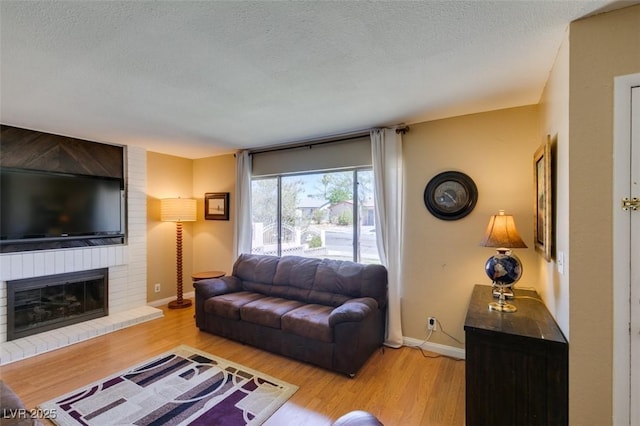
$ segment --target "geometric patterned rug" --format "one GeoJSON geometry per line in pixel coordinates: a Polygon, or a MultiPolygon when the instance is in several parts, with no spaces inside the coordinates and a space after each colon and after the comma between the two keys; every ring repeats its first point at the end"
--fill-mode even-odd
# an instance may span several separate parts
{"type": "Polygon", "coordinates": [[[59,425],[218,425],[223,426],[260,425],[294,394],[298,387],[256,371],[187,346],[182,345],[166,353],[159,355],[136,366],[39,405],[47,413],[55,413],[56,419],[49,419],[59,425]]]}

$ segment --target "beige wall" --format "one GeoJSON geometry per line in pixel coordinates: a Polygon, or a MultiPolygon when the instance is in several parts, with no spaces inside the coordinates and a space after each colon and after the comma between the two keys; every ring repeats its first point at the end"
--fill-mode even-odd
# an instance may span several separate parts
{"type": "Polygon", "coordinates": [[[176,197],[193,198],[197,199],[197,222],[183,224],[183,292],[192,292],[191,275],[195,272],[211,270],[221,270],[227,273],[231,272],[233,243],[233,228],[235,221],[234,203],[235,177],[235,159],[233,154],[195,160],[151,152],[147,152],[148,202],[147,300],[151,302],[173,297],[176,293],[176,228],[174,223],[165,223],[160,221],[160,199],[176,197]],[[230,221],[204,220],[204,192],[230,192],[230,221]],[[154,293],[154,283],[161,283],[161,292],[154,293]]]}
{"type": "MultiPolygon", "coordinates": [[[[500,209],[515,216],[516,225],[528,248],[514,250],[523,263],[524,274],[516,286],[536,287],[539,281],[537,263],[538,256],[533,247],[533,154],[543,140],[539,136],[537,106],[522,107],[414,124],[403,139],[405,170],[405,234],[403,240],[403,271],[402,319],[404,336],[422,340],[426,337],[426,318],[432,316],[437,317],[447,332],[464,342],[463,325],[469,300],[474,284],[491,284],[483,269],[485,262],[496,250],[478,246],[492,213],[497,214],[500,209]],[[478,203],[470,215],[458,221],[443,221],[432,216],[424,206],[423,195],[426,184],[434,175],[447,170],[457,170],[468,174],[476,183],[479,194],[478,203]]],[[[433,333],[431,342],[452,346],[463,347],[442,333],[433,333]]]]}
{"type": "Polygon", "coordinates": [[[612,416],[612,350],[613,308],[612,215],[613,89],[614,76],[640,72],[640,57],[636,48],[640,42],[640,5],[578,21],[572,24],[552,70],[541,101],[541,134],[554,134],[557,142],[556,248],[565,254],[565,274],[559,275],[555,263],[540,262],[543,297],[570,341],[570,420],[572,424],[610,424],[612,416]]]}
{"type": "Polygon", "coordinates": [[[567,32],[558,53],[555,63],[548,80],[540,102],[541,123],[540,130],[540,139],[550,135],[553,143],[553,149],[555,184],[553,188],[554,219],[552,260],[548,263],[541,257],[537,259],[537,266],[541,278],[538,290],[549,310],[556,319],[566,338],[570,338],[569,318],[570,314],[569,297],[569,228],[569,38],[567,32]],[[561,275],[558,270],[556,262],[558,253],[562,253],[566,266],[561,275]]]}
{"type": "Polygon", "coordinates": [[[608,424],[612,418],[612,353],[613,307],[612,210],[615,202],[612,198],[613,172],[612,158],[613,146],[613,91],[614,77],[640,72],[640,5],[574,22],[570,28],[569,122],[569,229],[560,232],[568,232],[571,255],[569,264],[570,280],[570,418],[572,424],[608,424]]]}
{"type": "MultiPolygon", "coordinates": [[[[147,152],[147,302],[158,300],[176,296],[176,227],[175,223],[160,221],[160,199],[165,198],[191,198],[193,193],[193,160],[151,152],[147,152]],[[154,293],[154,283],[161,283],[161,292],[154,293]]],[[[194,223],[183,223],[183,278],[184,292],[192,291],[191,278],[193,259],[193,229],[194,223]]]]}
{"type": "Polygon", "coordinates": [[[193,195],[198,201],[198,220],[194,225],[194,244],[193,271],[221,270],[229,274],[231,271],[233,259],[233,242],[236,213],[235,208],[235,194],[236,166],[234,154],[225,155],[195,160],[193,171],[193,195]],[[214,220],[204,220],[204,196],[205,192],[230,192],[230,220],[226,221],[214,220]]]}

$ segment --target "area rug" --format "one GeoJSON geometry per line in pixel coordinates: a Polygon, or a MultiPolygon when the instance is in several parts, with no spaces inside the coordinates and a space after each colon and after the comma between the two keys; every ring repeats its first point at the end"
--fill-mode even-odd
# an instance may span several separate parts
{"type": "Polygon", "coordinates": [[[39,407],[57,425],[220,425],[228,426],[247,425],[260,425],[294,394],[298,387],[243,366],[187,346],[183,345],[124,371],[103,379],[77,390],[43,403],[39,407]]]}

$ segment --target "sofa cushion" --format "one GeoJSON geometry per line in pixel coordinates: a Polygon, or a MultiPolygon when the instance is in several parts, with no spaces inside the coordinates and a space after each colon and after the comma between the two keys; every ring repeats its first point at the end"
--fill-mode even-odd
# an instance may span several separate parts
{"type": "Polygon", "coordinates": [[[321,292],[313,290],[308,294],[308,303],[312,303],[336,307],[340,306],[352,298],[349,296],[326,292],[321,292]]]}
{"type": "Polygon", "coordinates": [[[313,286],[317,268],[321,261],[320,259],[312,258],[307,258],[296,256],[284,256],[279,261],[273,281],[273,286],[295,287],[309,291],[313,286]]]}
{"type": "MultiPolygon", "coordinates": [[[[376,300],[380,308],[385,308],[387,300],[387,271],[384,266],[373,264],[362,264],[346,261],[327,259],[323,259],[318,266],[314,283],[314,288],[309,298],[316,303],[326,303],[320,300],[326,298],[328,294],[347,296],[346,299],[365,297],[371,297],[376,300]]],[[[338,306],[346,301],[342,299],[341,303],[332,306],[338,306]]]]}
{"type": "MultiPolygon", "coordinates": [[[[241,254],[234,264],[232,275],[237,277],[243,282],[257,285],[261,284],[271,286],[280,258],[274,256],[270,256],[247,254],[241,254]]],[[[249,289],[245,286],[245,290],[249,289]]]]}
{"type": "Polygon", "coordinates": [[[303,305],[303,303],[294,300],[272,297],[264,297],[248,303],[241,307],[240,312],[241,320],[277,329],[281,329],[281,317],[288,312],[293,310],[303,305]]]}
{"type": "Polygon", "coordinates": [[[306,258],[298,256],[285,256],[280,259],[273,281],[273,285],[270,290],[270,295],[292,299],[304,302],[309,302],[309,294],[313,286],[317,267],[320,263],[320,259],[312,258],[306,258]]]}
{"type": "Polygon", "coordinates": [[[301,336],[316,340],[328,342],[333,342],[333,333],[329,323],[329,316],[333,309],[333,307],[315,304],[306,304],[283,315],[281,321],[281,326],[282,330],[301,336]]]}
{"type": "Polygon", "coordinates": [[[229,319],[240,320],[241,317],[240,312],[241,307],[251,302],[265,297],[264,294],[242,291],[240,292],[224,294],[207,299],[204,303],[204,311],[207,313],[211,313],[229,319]]]}

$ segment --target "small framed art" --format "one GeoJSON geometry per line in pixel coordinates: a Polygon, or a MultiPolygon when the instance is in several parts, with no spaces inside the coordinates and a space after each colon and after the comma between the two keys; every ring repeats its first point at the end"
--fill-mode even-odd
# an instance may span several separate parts
{"type": "Polygon", "coordinates": [[[551,138],[547,135],[547,141],[540,146],[536,151],[533,158],[534,178],[534,235],[535,249],[542,254],[546,261],[550,261],[552,253],[552,221],[553,217],[552,188],[552,179],[551,138]]]}
{"type": "Polygon", "coordinates": [[[204,201],[205,217],[206,220],[229,220],[229,192],[222,192],[220,193],[205,193],[204,201]]]}

